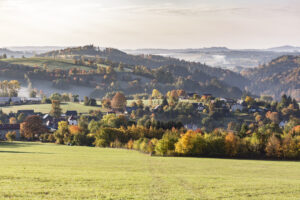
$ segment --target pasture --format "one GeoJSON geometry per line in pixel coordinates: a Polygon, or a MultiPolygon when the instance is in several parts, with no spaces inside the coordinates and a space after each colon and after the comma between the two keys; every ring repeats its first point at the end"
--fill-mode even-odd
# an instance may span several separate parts
{"type": "Polygon", "coordinates": [[[74,68],[78,68],[84,70],[89,70],[90,68],[85,66],[77,65],[73,64],[73,62],[72,60],[64,59],[59,59],[40,57],[34,57],[30,58],[10,58],[5,60],[3,60],[12,64],[18,64],[25,65],[29,66],[42,68],[46,68],[50,70],[60,69],[67,70],[74,68]]]}
{"type": "MultiPolygon", "coordinates": [[[[45,114],[50,112],[52,104],[30,104],[28,105],[18,105],[12,106],[0,107],[4,113],[16,112],[19,110],[33,110],[36,112],[40,112],[45,114]]],[[[60,107],[61,107],[63,113],[67,111],[68,110],[75,110],[79,113],[87,113],[91,110],[100,110],[104,112],[107,110],[100,107],[94,106],[86,106],[80,103],[68,102],[65,103],[61,103],[60,107]]]]}
{"type": "Polygon", "coordinates": [[[23,142],[6,143],[0,142],[0,157],[1,161],[0,170],[0,199],[122,199],[161,199],[165,200],[184,199],[300,199],[300,163],[285,161],[266,161],[244,160],[201,158],[161,157],[151,156],[134,151],[121,149],[99,148],[23,142]]]}

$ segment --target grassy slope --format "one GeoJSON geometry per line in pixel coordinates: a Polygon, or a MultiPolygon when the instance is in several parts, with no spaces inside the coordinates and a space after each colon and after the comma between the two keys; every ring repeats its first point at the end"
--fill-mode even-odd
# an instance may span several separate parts
{"type": "Polygon", "coordinates": [[[24,143],[0,144],[0,155],[1,159],[0,172],[0,199],[111,199],[199,199],[300,199],[300,162],[262,161],[224,159],[190,158],[153,157],[133,151],[114,149],[95,148],[89,147],[63,146],[52,144],[24,143]]]}
{"type": "MultiPolygon", "coordinates": [[[[0,107],[5,113],[16,112],[19,110],[29,110],[34,109],[36,113],[37,112],[48,113],[51,109],[51,104],[38,104],[36,105],[18,105],[14,106],[0,107]]],[[[100,110],[105,111],[105,110],[99,107],[88,106],[84,106],[83,104],[69,102],[67,103],[63,103],[62,102],[61,107],[64,113],[67,110],[77,110],[77,112],[82,113],[86,113],[90,111],[88,110],[100,110]]]]}
{"type": "Polygon", "coordinates": [[[90,68],[83,66],[75,65],[70,61],[72,60],[62,59],[44,58],[36,57],[32,57],[34,58],[12,58],[4,60],[5,61],[14,64],[21,64],[30,66],[34,67],[38,66],[39,67],[44,67],[44,64],[46,64],[48,68],[48,69],[52,70],[57,69],[62,69],[66,70],[72,68],[79,68],[85,70],[89,70],[90,68]]]}

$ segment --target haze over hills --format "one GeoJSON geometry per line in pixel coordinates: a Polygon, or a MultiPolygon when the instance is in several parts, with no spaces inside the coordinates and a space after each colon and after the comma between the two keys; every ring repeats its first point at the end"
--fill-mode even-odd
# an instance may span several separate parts
{"type": "MultiPolygon", "coordinates": [[[[259,95],[270,95],[277,99],[284,93],[286,93],[296,98],[299,98],[299,84],[298,78],[299,66],[298,62],[300,53],[294,52],[275,52],[276,49],[286,49],[291,47],[285,47],[271,48],[275,51],[265,50],[232,50],[225,47],[216,47],[197,49],[143,49],[134,51],[126,50],[126,52],[112,48],[101,48],[90,45],[87,46],[66,48],[58,47],[20,47],[16,49],[28,51],[35,49],[41,52],[36,58],[9,59],[3,60],[2,64],[3,70],[7,70],[8,65],[10,71],[16,68],[20,69],[20,65],[28,66],[25,71],[32,75],[33,83],[38,83],[35,87],[44,90],[52,85],[51,82],[61,82],[58,84],[69,85],[69,87],[59,89],[71,90],[76,85],[88,88],[89,94],[85,93],[85,95],[91,95],[95,97],[103,96],[105,93],[120,90],[125,91],[130,94],[136,92],[149,92],[154,88],[158,88],[163,92],[172,89],[183,89],[190,92],[194,92],[211,93],[217,96],[232,97],[239,97],[245,89],[254,94],[259,95]],[[193,62],[165,56],[164,55],[177,54],[210,56],[216,62],[223,59],[225,55],[235,62],[244,62],[250,65],[246,60],[251,60],[253,64],[262,60],[266,63],[252,67],[248,70],[246,65],[240,67],[241,74],[224,68],[214,67],[198,62],[193,62]],[[84,76],[77,74],[70,76],[68,74],[65,82],[60,76],[57,77],[47,78],[47,86],[40,88],[40,84],[39,77],[33,74],[33,67],[38,67],[42,70],[52,70],[59,69],[67,72],[76,68],[87,71],[92,75],[84,76]],[[110,80],[104,80],[106,73],[98,74],[95,71],[101,66],[107,67],[112,66],[114,73],[110,75],[110,80]],[[74,78],[82,81],[73,82],[74,78]],[[52,51],[43,52],[49,49],[52,51]],[[281,56],[287,54],[291,56],[281,56]],[[161,55],[152,55],[161,53],[161,55]]],[[[9,53],[16,53],[7,49],[3,49],[9,53]]]]}
{"type": "Polygon", "coordinates": [[[229,49],[225,47],[216,47],[193,49],[146,49],[128,50],[124,50],[128,53],[135,54],[151,54],[172,57],[189,61],[198,62],[204,63],[211,66],[224,68],[239,72],[245,68],[252,68],[271,61],[271,60],[283,55],[289,54],[292,55],[300,55],[300,48],[291,46],[284,46],[267,49],[229,49]]]}
{"type": "MultiPolygon", "coordinates": [[[[127,53],[135,55],[146,54],[165,56],[193,62],[198,62],[206,64],[213,67],[218,67],[232,70],[238,72],[242,71],[245,68],[250,68],[258,66],[267,63],[276,58],[287,54],[292,55],[300,55],[300,47],[286,45],[286,46],[275,47],[266,49],[230,49],[226,47],[216,47],[198,48],[194,49],[190,48],[184,49],[152,49],[148,48],[140,49],[127,49],[121,50],[127,53]]],[[[13,56],[18,57],[24,56],[29,57],[34,56],[34,54],[39,54],[46,53],[51,51],[60,50],[67,48],[63,46],[17,46],[13,47],[6,47],[1,50],[0,55],[5,53],[9,57],[13,56]]],[[[99,49],[105,49],[104,47],[99,49]]],[[[130,64],[136,64],[135,62],[130,64]]]]}
{"type": "MultiPolygon", "coordinates": [[[[240,75],[229,70],[210,67],[201,63],[189,62],[177,59],[159,56],[145,55],[131,55],[116,49],[108,48],[102,49],[89,45],[83,47],[69,48],[53,51],[47,53],[41,54],[34,58],[9,59],[5,59],[0,63],[1,69],[0,75],[13,78],[23,79],[24,74],[27,74],[32,83],[41,80],[53,82],[53,87],[61,89],[65,87],[66,93],[70,89],[77,86],[82,86],[90,88],[94,90],[89,96],[102,97],[108,92],[123,90],[126,94],[132,94],[145,92],[150,93],[154,88],[158,89],[162,92],[166,92],[172,89],[183,89],[188,92],[211,93],[217,96],[232,97],[239,98],[242,94],[242,89],[248,81],[240,75]]],[[[32,85],[40,89],[40,85],[32,85]]]]}

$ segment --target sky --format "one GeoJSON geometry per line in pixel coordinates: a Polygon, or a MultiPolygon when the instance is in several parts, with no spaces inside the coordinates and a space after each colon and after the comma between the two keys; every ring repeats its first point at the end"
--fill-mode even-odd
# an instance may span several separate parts
{"type": "Polygon", "coordinates": [[[89,44],[104,47],[112,47],[124,49],[147,48],[196,48],[216,46],[225,46],[231,48],[267,48],[276,46],[289,45],[300,46],[300,0],[0,0],[0,47],[11,46],[73,46],[89,44]]]}

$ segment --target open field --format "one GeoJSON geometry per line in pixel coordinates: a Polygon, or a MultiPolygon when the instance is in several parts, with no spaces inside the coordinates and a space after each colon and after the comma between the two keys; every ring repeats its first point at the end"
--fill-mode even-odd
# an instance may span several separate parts
{"type": "Polygon", "coordinates": [[[5,61],[14,64],[21,64],[30,66],[35,67],[46,67],[51,70],[58,69],[62,69],[67,70],[73,68],[79,68],[84,70],[88,70],[91,69],[85,66],[81,66],[73,64],[71,60],[63,59],[58,59],[39,57],[33,57],[31,58],[10,58],[3,61],[5,61]]]}
{"type": "MultiPolygon", "coordinates": [[[[19,110],[30,110],[34,109],[35,112],[49,113],[51,109],[51,104],[31,104],[29,105],[18,105],[12,106],[0,107],[0,110],[1,108],[3,112],[8,113],[12,112],[16,112],[19,110]]],[[[99,107],[90,106],[86,106],[82,104],[78,103],[69,102],[65,103],[61,103],[61,107],[63,112],[65,112],[68,110],[75,110],[80,113],[87,113],[91,110],[99,110],[106,111],[106,110],[99,107]]]]}
{"type": "Polygon", "coordinates": [[[134,151],[116,149],[70,146],[22,142],[0,143],[0,156],[1,160],[0,171],[0,199],[136,199],[140,200],[145,199],[233,199],[300,199],[300,162],[239,160],[223,159],[199,158],[154,157],[134,151]]]}

